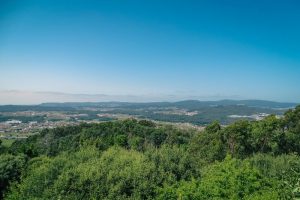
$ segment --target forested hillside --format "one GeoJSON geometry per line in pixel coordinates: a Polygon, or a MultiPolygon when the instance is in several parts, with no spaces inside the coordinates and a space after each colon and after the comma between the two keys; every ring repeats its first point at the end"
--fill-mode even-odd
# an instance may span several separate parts
{"type": "Polygon", "coordinates": [[[9,200],[24,199],[112,199],[216,199],[296,199],[300,197],[300,105],[294,109],[286,112],[282,118],[271,115],[260,121],[238,121],[225,127],[216,122],[211,123],[202,132],[192,129],[180,129],[170,125],[159,125],[150,121],[133,119],[95,124],[89,124],[51,129],[45,129],[38,135],[32,136],[25,140],[15,141],[10,147],[0,146],[0,197],[9,200]]]}

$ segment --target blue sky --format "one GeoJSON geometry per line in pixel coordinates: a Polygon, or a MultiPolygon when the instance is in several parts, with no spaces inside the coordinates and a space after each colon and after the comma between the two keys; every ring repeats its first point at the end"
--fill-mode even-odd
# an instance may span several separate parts
{"type": "Polygon", "coordinates": [[[180,1],[172,0],[114,1],[42,0],[0,0],[0,90],[37,91],[46,91],[79,94],[138,95],[150,95],[154,96],[175,95],[188,98],[192,96],[201,99],[221,99],[225,98],[244,99],[261,99],[300,102],[300,2],[296,0],[235,0],[226,0],[180,1]]]}

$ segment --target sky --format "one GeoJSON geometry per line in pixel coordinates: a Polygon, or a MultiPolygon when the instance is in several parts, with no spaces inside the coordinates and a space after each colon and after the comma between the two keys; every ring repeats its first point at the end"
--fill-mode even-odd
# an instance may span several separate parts
{"type": "Polygon", "coordinates": [[[140,1],[120,0],[98,1],[88,0],[0,0],[0,104],[10,103],[36,103],[42,101],[56,101],[73,100],[55,98],[55,94],[111,96],[111,100],[119,100],[118,97],[141,96],[145,100],[172,100],[192,98],[202,100],[233,99],[260,99],[291,102],[300,102],[300,0],[203,0],[199,1],[183,0],[146,0],[140,1]]]}

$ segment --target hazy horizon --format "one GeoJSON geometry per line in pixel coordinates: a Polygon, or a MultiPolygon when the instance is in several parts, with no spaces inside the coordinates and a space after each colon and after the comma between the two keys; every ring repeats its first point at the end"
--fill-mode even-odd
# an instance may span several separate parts
{"type": "Polygon", "coordinates": [[[195,95],[188,95],[156,94],[134,95],[125,95],[109,94],[111,95],[103,94],[89,94],[69,93],[44,91],[27,91],[9,90],[4,91],[0,91],[0,105],[35,105],[43,103],[54,103],[77,102],[126,102],[135,103],[158,102],[173,102],[189,100],[209,101],[232,100],[259,100],[276,102],[287,103],[300,103],[296,101],[285,101],[273,99],[247,98],[236,96],[209,95],[205,96],[195,95]]]}
{"type": "Polygon", "coordinates": [[[98,95],[106,95],[115,100],[141,101],[189,99],[206,99],[210,100],[229,99],[257,99],[287,102],[300,102],[299,80],[300,68],[300,22],[299,2],[294,0],[282,1],[203,1],[114,1],[46,0],[42,1],[30,0],[0,1],[0,104],[33,104],[40,102],[75,100],[95,100],[104,98],[98,95]]]}

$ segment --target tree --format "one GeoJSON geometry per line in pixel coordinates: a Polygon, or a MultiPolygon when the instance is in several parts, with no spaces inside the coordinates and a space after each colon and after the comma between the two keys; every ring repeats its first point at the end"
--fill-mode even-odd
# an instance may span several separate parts
{"type": "Polygon", "coordinates": [[[213,162],[217,160],[222,160],[225,156],[225,147],[222,141],[221,134],[221,127],[219,123],[217,122],[213,122],[213,123],[207,126],[203,132],[199,133],[196,134],[192,139],[189,146],[189,153],[192,158],[199,161],[199,162],[204,161],[209,163],[213,162]]]}
{"type": "Polygon", "coordinates": [[[282,121],[283,131],[283,136],[284,136],[281,140],[280,147],[287,152],[295,152],[300,153],[300,106],[297,106],[294,110],[290,110],[286,112],[282,121]]]}
{"type": "Polygon", "coordinates": [[[0,159],[0,199],[2,199],[4,193],[11,183],[12,183],[19,180],[21,173],[23,170],[24,169],[26,160],[24,155],[14,156],[10,154],[1,154],[0,159]]]}
{"type": "Polygon", "coordinates": [[[199,177],[200,173],[196,167],[199,163],[188,153],[186,149],[178,146],[163,145],[159,148],[154,148],[148,149],[145,153],[149,160],[154,163],[157,171],[161,171],[162,174],[166,174],[162,178],[166,182],[175,182],[181,180],[188,180],[194,177],[199,177]]]}
{"type": "Polygon", "coordinates": [[[280,123],[278,119],[277,119],[275,115],[270,115],[264,119],[255,123],[253,123],[252,138],[254,142],[253,143],[254,148],[256,152],[274,152],[278,151],[278,145],[280,132],[279,127],[280,127],[280,123]]]}
{"type": "Polygon", "coordinates": [[[249,142],[251,130],[249,121],[242,120],[234,123],[230,125],[223,129],[222,133],[223,137],[223,140],[226,145],[229,152],[233,157],[244,157],[252,153],[252,150],[250,142],[249,142]]]}

